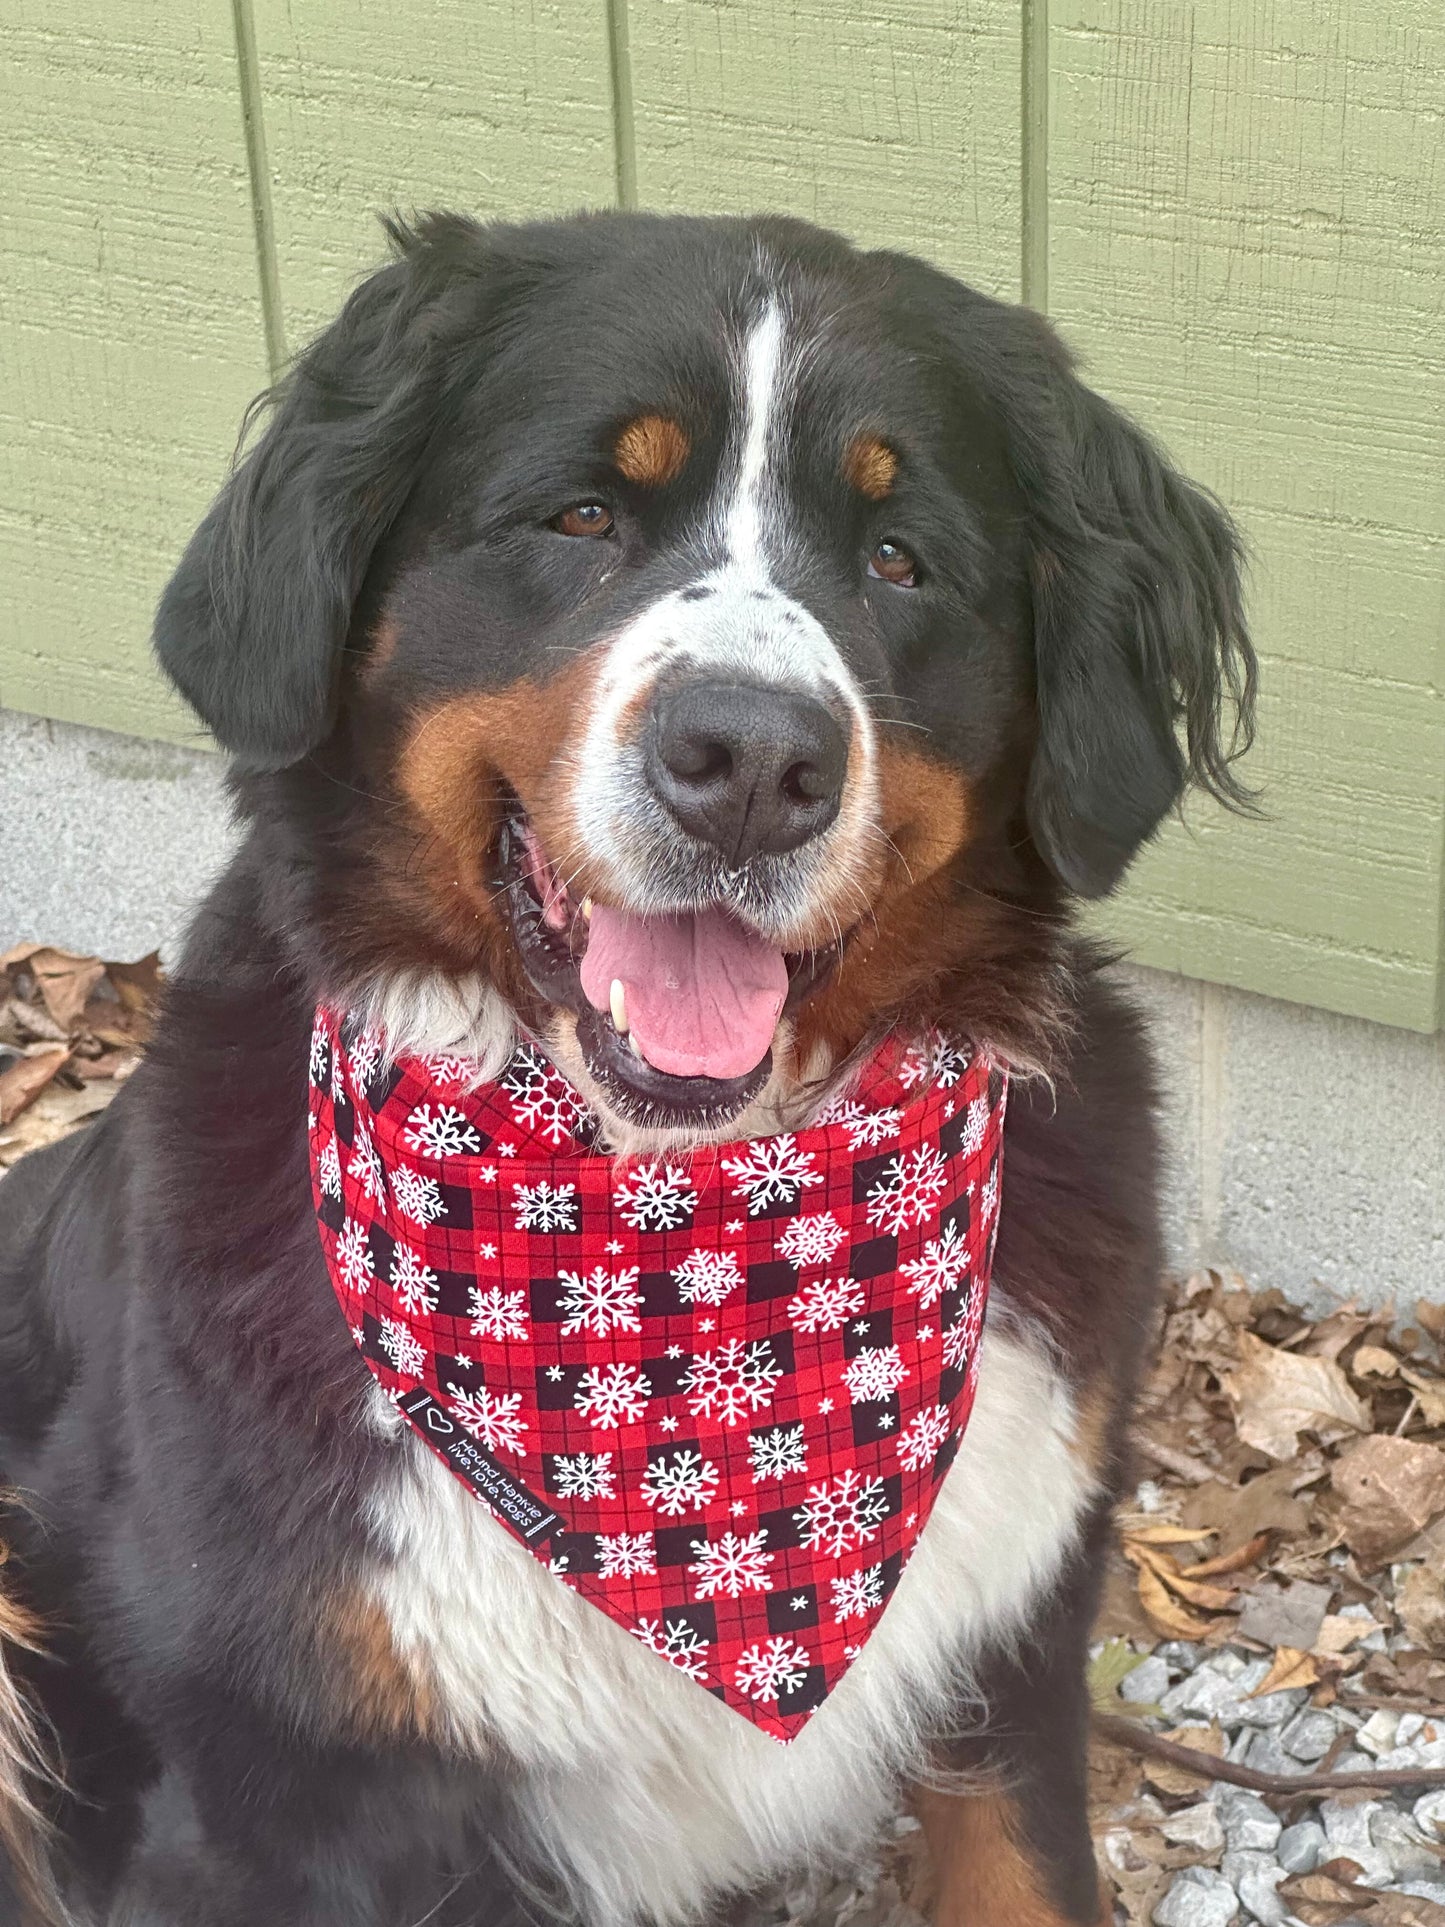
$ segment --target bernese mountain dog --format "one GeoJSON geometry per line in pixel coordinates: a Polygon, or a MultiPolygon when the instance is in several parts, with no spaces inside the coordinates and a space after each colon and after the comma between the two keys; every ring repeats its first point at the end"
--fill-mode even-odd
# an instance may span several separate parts
{"type": "Polygon", "coordinates": [[[266,399],[270,414],[192,539],[159,606],[159,663],[228,753],[242,845],[194,920],[145,1060],[98,1123],[26,1159],[0,1186],[0,1481],[5,1489],[0,1764],[0,1916],[28,1927],[490,1927],[554,1914],[595,1927],[674,1927],[724,1917],[776,1880],[856,1854],[910,1801],[929,1835],[940,1921],[1007,1927],[1097,1922],[1105,1912],[1085,1817],[1086,1659],[1110,1507],[1127,1478],[1126,1428],[1162,1269],[1155,1077],[1140,1018],[1072,918],[1077,901],[1106,895],[1191,784],[1247,807],[1233,761],[1250,734],[1256,669],[1241,608],[1240,543],[1225,511],[1080,378],[1048,323],[899,253],[862,250],[799,221],[602,214],[510,226],[439,214],[391,227],[392,252],[266,399]],[[547,1569],[399,1418],[346,1326],[319,1236],[307,1137],[308,1056],[318,1007],[408,1062],[460,1059],[494,1080],[522,1041],[597,1123],[591,1156],[625,1159],[805,1131],[881,1038],[946,1032],[1008,1072],[1001,1219],[973,1413],[914,1551],[857,1661],[788,1745],[723,1703],[547,1569]]]}

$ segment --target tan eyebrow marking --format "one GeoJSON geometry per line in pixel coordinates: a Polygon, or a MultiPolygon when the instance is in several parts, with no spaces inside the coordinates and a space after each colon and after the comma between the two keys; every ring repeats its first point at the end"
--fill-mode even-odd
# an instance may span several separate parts
{"type": "Polygon", "coordinates": [[[856,489],[871,500],[879,501],[887,497],[893,487],[899,464],[897,454],[878,436],[865,433],[855,437],[845,453],[843,467],[845,479],[856,489]]]}
{"type": "Polygon", "coordinates": [[[691,452],[689,439],[679,424],[669,416],[650,414],[635,419],[622,430],[614,449],[614,458],[621,473],[629,480],[642,486],[657,487],[674,480],[684,466],[691,452]]]}

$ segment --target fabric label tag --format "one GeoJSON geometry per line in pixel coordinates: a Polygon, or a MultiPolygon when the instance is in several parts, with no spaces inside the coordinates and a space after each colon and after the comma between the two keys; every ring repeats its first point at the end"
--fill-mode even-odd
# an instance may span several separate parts
{"type": "Polygon", "coordinates": [[[563,1523],[560,1515],[542,1502],[459,1425],[423,1387],[399,1399],[398,1407],[426,1441],[526,1542],[544,1537],[563,1523]]]}

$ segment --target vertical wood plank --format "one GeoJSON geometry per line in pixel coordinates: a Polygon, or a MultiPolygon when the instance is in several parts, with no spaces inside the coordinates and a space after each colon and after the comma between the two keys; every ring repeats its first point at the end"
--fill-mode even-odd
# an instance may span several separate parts
{"type": "Polygon", "coordinates": [[[292,352],[332,316],[357,278],[385,254],[377,213],[445,206],[484,217],[508,218],[612,204],[616,191],[608,20],[604,0],[434,0],[401,18],[368,0],[252,0],[287,347],[292,352]]]}
{"type": "Polygon", "coordinates": [[[167,695],[149,663],[149,633],[155,600],[186,536],[222,477],[242,409],[267,375],[231,21],[226,6],[150,0],[111,10],[76,0],[13,0],[0,27],[0,64],[6,75],[0,158],[6,189],[0,262],[0,576],[0,704],[146,734],[193,734],[195,722],[167,695]]]}
{"type": "Polygon", "coordinates": [[[1437,1022],[1445,808],[1445,701],[1440,624],[1445,485],[1445,154],[1438,127],[1445,26],[1434,0],[1406,0],[1383,12],[1369,0],[1193,0],[1165,9],[1135,0],[1051,0],[1050,311],[1086,356],[1088,377],[1150,427],[1236,510],[1255,549],[1253,616],[1266,661],[1256,778],[1266,785],[1267,824],[1239,824],[1203,808],[1162,839],[1107,922],[1144,960],[1220,981],[1421,1028],[1437,1022]]]}
{"type": "Polygon", "coordinates": [[[918,251],[990,293],[1018,299],[1020,284],[1020,0],[865,0],[847,7],[830,0],[627,0],[638,193],[642,206],[710,212],[788,211],[840,229],[861,242],[918,251]]]}

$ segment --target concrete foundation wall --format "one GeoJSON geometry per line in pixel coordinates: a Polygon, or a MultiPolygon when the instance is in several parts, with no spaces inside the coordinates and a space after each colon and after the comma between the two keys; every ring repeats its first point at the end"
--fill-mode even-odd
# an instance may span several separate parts
{"type": "MultiPolygon", "coordinates": [[[[1445,1300],[1445,1034],[1425,1036],[1147,970],[1128,972],[1152,1017],[1165,1076],[1173,1168],[1169,1193],[1171,1230],[1178,1263],[1223,1262],[1312,1306],[1350,1298],[1375,1306],[1394,1299],[1403,1314],[1420,1295],[1445,1300]]],[[[173,955],[192,906],[223,862],[232,842],[219,758],[0,711],[0,950],[26,937],[124,959],[158,946],[173,955]]]]}

